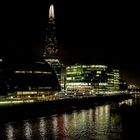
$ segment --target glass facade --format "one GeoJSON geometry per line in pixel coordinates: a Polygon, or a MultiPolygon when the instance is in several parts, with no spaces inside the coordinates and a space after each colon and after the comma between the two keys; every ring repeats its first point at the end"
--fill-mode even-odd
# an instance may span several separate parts
{"type": "Polygon", "coordinates": [[[111,69],[107,71],[108,83],[108,88],[107,86],[108,90],[113,91],[119,90],[120,88],[119,84],[120,86],[120,77],[119,70],[115,69],[111,69]]]}
{"type": "Polygon", "coordinates": [[[61,87],[61,71],[62,65],[59,60],[60,59],[45,59],[45,60],[53,69],[56,75],[60,85],[61,87]]]}
{"type": "Polygon", "coordinates": [[[94,92],[98,93],[108,91],[115,91],[119,90],[119,70],[109,70],[107,66],[105,65],[75,65],[71,66],[67,66],[66,69],[66,75],[65,86],[66,91],[83,92],[94,92]]]}
{"type": "MultiPolygon", "coordinates": [[[[60,87],[58,79],[56,74],[51,66],[41,58],[37,56],[32,56],[32,59],[25,58],[21,58],[19,57],[12,60],[13,59],[8,59],[4,64],[2,73],[2,75],[0,71],[0,76],[4,76],[0,78],[3,84],[4,82],[5,88],[4,86],[5,92],[6,94],[13,93],[14,93],[20,96],[21,95],[43,95],[41,94],[47,95],[55,92],[60,91],[60,87]]],[[[0,87],[0,91],[2,92],[2,87],[0,87]]]]}

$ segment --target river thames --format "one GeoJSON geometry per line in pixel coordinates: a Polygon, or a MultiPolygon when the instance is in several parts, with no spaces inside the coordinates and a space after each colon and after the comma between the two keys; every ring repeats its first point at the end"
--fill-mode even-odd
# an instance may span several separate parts
{"type": "MultiPolygon", "coordinates": [[[[139,136],[138,131],[140,127],[138,118],[134,121],[135,117],[131,114],[126,121],[123,121],[123,119],[120,113],[111,111],[111,106],[110,104],[106,104],[104,105],[100,105],[84,109],[75,109],[67,112],[61,113],[45,116],[27,119],[25,120],[20,120],[12,122],[1,123],[0,126],[0,140],[123,140],[134,139],[139,136]],[[137,124],[132,125],[133,121],[137,124]]],[[[139,99],[128,99],[126,103],[132,106],[137,103],[139,99]]]]}

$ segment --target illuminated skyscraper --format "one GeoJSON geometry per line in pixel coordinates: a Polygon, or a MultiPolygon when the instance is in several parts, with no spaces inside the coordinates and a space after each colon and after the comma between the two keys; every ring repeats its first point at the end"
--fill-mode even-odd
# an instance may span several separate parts
{"type": "Polygon", "coordinates": [[[51,4],[49,9],[48,22],[47,31],[45,42],[45,48],[43,53],[43,57],[45,61],[49,63],[54,70],[57,76],[59,83],[60,85],[61,83],[61,64],[59,58],[59,54],[58,54],[59,52],[58,45],[56,37],[56,33],[55,20],[54,8],[53,4],[51,4]]]}
{"type": "Polygon", "coordinates": [[[56,37],[56,33],[55,22],[54,10],[54,6],[52,4],[49,9],[48,23],[47,32],[45,43],[45,48],[43,54],[44,59],[49,59],[53,58],[51,59],[55,59],[57,58],[58,60],[58,45],[56,37]]]}

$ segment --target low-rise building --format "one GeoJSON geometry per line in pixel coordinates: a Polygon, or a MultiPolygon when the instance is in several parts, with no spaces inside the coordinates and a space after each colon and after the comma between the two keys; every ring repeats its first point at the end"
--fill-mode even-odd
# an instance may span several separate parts
{"type": "Polygon", "coordinates": [[[115,69],[109,69],[108,66],[104,65],[73,65],[69,66],[66,66],[66,77],[65,83],[66,91],[83,92],[93,92],[98,93],[111,91],[118,91],[119,89],[119,78],[120,80],[119,70],[115,69]]]}

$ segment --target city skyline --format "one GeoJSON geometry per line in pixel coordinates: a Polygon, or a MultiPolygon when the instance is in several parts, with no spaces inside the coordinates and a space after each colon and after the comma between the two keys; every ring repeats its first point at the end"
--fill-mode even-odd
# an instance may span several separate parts
{"type": "MultiPolygon", "coordinates": [[[[62,56],[65,62],[69,64],[74,63],[79,63],[106,64],[115,67],[119,68],[123,73],[124,78],[129,82],[135,84],[140,85],[139,75],[140,75],[139,71],[138,50],[137,46],[139,45],[138,38],[136,34],[139,29],[137,29],[138,25],[137,16],[135,5],[127,3],[117,3],[113,2],[112,4],[102,3],[95,3],[91,5],[91,3],[75,3],[74,1],[68,2],[63,1],[53,1],[55,8],[55,12],[57,35],[57,39],[59,43],[62,52],[62,56]]],[[[48,8],[51,2],[47,2],[41,3],[36,3],[27,5],[27,3],[21,4],[17,6],[12,5],[8,5],[2,15],[2,38],[0,49],[1,55],[10,55],[14,56],[16,52],[23,53],[21,52],[33,51],[39,54],[43,51],[43,42],[45,38],[46,30],[48,19],[48,8]]]]}

